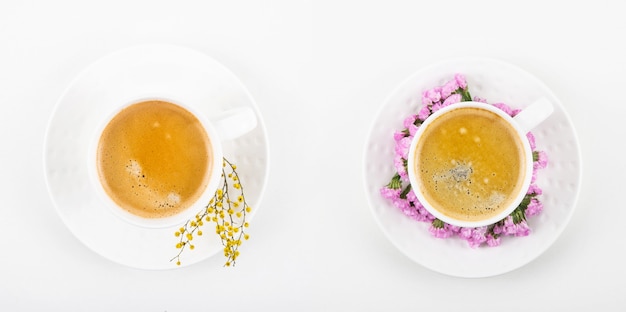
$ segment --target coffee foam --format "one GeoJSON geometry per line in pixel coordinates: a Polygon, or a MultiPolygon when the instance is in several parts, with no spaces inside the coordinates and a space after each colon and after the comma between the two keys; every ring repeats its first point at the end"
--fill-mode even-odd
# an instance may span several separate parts
{"type": "Polygon", "coordinates": [[[132,176],[139,178],[142,176],[142,168],[138,161],[130,159],[130,164],[126,166],[126,171],[132,176]]]}
{"type": "MultiPolygon", "coordinates": [[[[506,199],[505,193],[493,189],[489,195],[472,186],[472,184],[477,183],[473,178],[474,170],[471,163],[466,163],[456,160],[452,160],[450,169],[433,174],[432,179],[435,191],[445,188],[447,192],[452,192],[456,193],[458,197],[467,197],[463,199],[466,203],[471,201],[473,205],[463,206],[460,209],[469,213],[476,214],[483,214],[482,211],[493,211],[501,207],[506,199]]],[[[484,178],[481,182],[485,184],[489,184],[489,178],[484,178]]]]}
{"type": "Polygon", "coordinates": [[[158,187],[148,184],[148,179],[144,173],[141,165],[137,160],[131,159],[126,167],[126,171],[129,173],[129,178],[134,179],[134,183],[131,188],[135,189],[134,196],[146,198],[145,200],[154,202],[154,206],[163,209],[174,208],[181,203],[181,196],[179,192],[172,190],[159,189],[158,187]],[[143,189],[143,191],[139,190],[143,189]]]}

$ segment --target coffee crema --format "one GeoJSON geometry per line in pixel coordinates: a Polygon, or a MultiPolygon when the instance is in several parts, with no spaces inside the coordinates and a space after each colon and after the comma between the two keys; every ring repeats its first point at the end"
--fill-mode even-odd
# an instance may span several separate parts
{"type": "Polygon", "coordinates": [[[472,107],[465,107],[455,109],[440,116],[427,125],[415,150],[414,170],[422,194],[431,205],[442,214],[454,219],[473,222],[488,219],[497,215],[510,206],[520,192],[525,176],[526,161],[523,144],[516,131],[506,120],[494,113],[484,109],[472,107]]]}
{"type": "Polygon", "coordinates": [[[164,218],[180,213],[191,206],[201,196],[208,184],[212,168],[212,149],[210,140],[201,122],[190,112],[181,106],[161,100],[149,100],[130,105],[115,115],[105,127],[99,139],[96,161],[99,179],[106,193],[120,207],[137,216],[145,218],[164,218]]]}

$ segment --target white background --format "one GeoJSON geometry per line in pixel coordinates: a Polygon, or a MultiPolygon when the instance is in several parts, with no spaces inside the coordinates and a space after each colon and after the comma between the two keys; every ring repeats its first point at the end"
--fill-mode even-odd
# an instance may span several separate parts
{"type": "Polygon", "coordinates": [[[3,311],[194,311],[206,310],[315,311],[351,310],[355,311],[482,310],[626,310],[626,261],[623,230],[626,214],[622,198],[626,163],[623,158],[626,70],[623,6],[619,1],[534,1],[326,1],[287,0],[239,1],[1,1],[0,6],[0,306],[3,311]],[[222,62],[239,77],[257,101],[267,126],[270,145],[270,172],[266,193],[250,228],[251,240],[244,244],[236,268],[223,268],[220,255],[188,267],[163,271],[144,271],[115,264],[86,248],[70,233],[57,214],[47,192],[43,172],[43,145],[46,127],[56,101],[73,78],[89,64],[110,52],[140,43],[173,43],[197,49],[222,62]],[[581,193],[573,218],[555,244],[535,261],[504,275],[480,279],[462,279],[435,273],[411,261],[391,245],[376,224],[367,203],[362,180],[362,155],[368,129],[385,97],[412,72],[438,61],[461,56],[486,56],[515,64],[542,80],[564,104],[579,135],[584,167],[581,193]]]}

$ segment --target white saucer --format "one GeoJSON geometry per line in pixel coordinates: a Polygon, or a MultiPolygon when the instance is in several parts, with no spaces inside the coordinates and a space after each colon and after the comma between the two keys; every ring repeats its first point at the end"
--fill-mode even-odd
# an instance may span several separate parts
{"type": "MultiPolygon", "coordinates": [[[[258,207],[266,184],[269,159],[269,152],[265,126],[255,102],[246,89],[229,70],[205,54],[183,47],[167,45],[142,45],[121,50],[101,59],[84,70],[70,85],[60,98],[48,126],[44,152],[44,161],[47,184],[50,194],[60,216],[71,232],[90,249],[108,259],[127,266],[145,269],[165,269],[178,267],[169,260],[177,254],[175,232],[178,227],[155,229],[142,228],[121,220],[103,205],[88,174],[89,148],[98,128],[106,117],[130,100],[156,95],[165,98],[175,99],[192,106],[195,112],[212,116],[227,109],[244,106],[252,107],[257,114],[258,126],[251,132],[234,140],[223,142],[224,156],[238,166],[239,176],[245,188],[246,201],[253,207],[251,218],[258,207]]],[[[187,250],[181,255],[182,266],[194,264],[219,252],[224,248],[216,235],[204,235],[195,239],[196,250],[187,250]]],[[[212,229],[207,228],[206,233],[215,233],[212,229]]]]}
{"type": "Polygon", "coordinates": [[[420,70],[406,80],[389,96],[372,124],[364,153],[364,176],[365,186],[372,213],[388,239],[402,252],[411,259],[429,269],[448,275],[462,277],[484,277],[502,274],[523,266],[537,257],[551,246],[569,222],[575,208],[581,183],[582,165],[578,140],[571,122],[562,104],[544,84],[532,75],[508,63],[484,58],[464,58],[446,61],[420,70]],[[532,131],[536,138],[537,149],[546,151],[549,159],[548,167],[539,171],[537,183],[544,191],[540,198],[544,205],[543,213],[528,219],[532,233],[526,237],[503,237],[500,247],[481,247],[473,250],[463,239],[440,239],[432,237],[428,230],[429,224],[413,220],[407,217],[389,201],[381,197],[380,189],[388,183],[395,172],[393,164],[394,147],[393,132],[403,128],[403,121],[409,114],[417,114],[421,105],[421,95],[423,91],[443,84],[454,77],[455,72],[465,75],[471,95],[487,99],[489,103],[502,102],[516,108],[523,108],[542,96],[554,103],[555,111],[545,122],[532,131]]]}

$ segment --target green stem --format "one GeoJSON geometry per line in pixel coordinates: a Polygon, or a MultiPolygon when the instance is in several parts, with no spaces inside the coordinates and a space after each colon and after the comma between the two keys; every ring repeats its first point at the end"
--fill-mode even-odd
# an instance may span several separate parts
{"type": "Polygon", "coordinates": [[[402,186],[401,178],[399,174],[397,172],[392,178],[388,185],[386,186],[390,189],[400,189],[402,186]]]}
{"type": "Polygon", "coordinates": [[[461,101],[472,101],[472,98],[469,92],[468,88],[464,88],[466,89],[461,89],[461,91],[460,93],[462,97],[461,101]]]}
{"type": "Polygon", "coordinates": [[[411,189],[411,185],[410,184],[406,186],[404,190],[400,193],[400,197],[401,199],[405,199],[407,198],[407,194],[409,193],[411,189]]]}
{"type": "Polygon", "coordinates": [[[445,225],[445,224],[442,220],[436,219],[435,218],[432,222],[432,226],[435,228],[439,229],[444,227],[445,225]]]}

